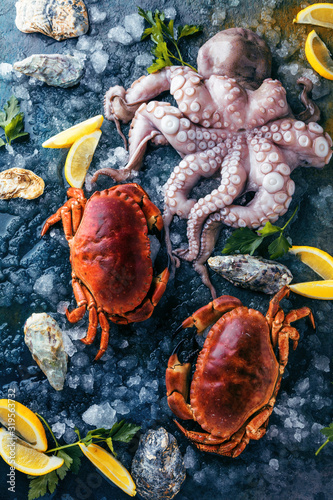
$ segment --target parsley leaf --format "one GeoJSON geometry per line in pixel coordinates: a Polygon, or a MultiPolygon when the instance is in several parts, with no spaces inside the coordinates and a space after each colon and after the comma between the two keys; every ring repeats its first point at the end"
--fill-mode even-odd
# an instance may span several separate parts
{"type": "Polygon", "coordinates": [[[0,139],[0,147],[4,146],[7,142],[10,145],[12,141],[20,137],[26,136],[30,135],[24,131],[24,114],[20,110],[17,98],[15,96],[11,96],[11,97],[4,106],[4,111],[0,112],[0,127],[4,130],[6,142],[3,139],[0,139]]]}
{"type": "Polygon", "coordinates": [[[202,30],[201,26],[192,25],[178,26],[177,31],[177,39],[175,38],[174,21],[170,20],[168,24],[165,23],[165,14],[156,9],[154,14],[151,10],[144,11],[142,8],[138,7],[138,13],[152,26],[145,29],[143,34],[140,40],[145,40],[149,36],[156,46],[151,51],[155,58],[152,65],[147,69],[148,73],[154,73],[165,67],[173,65],[171,59],[177,60],[178,64],[189,66],[189,67],[196,71],[196,69],[184,61],[180,52],[178,45],[178,41],[182,38],[192,35],[202,30]],[[177,55],[169,49],[171,47],[175,50],[177,55]]]}
{"type": "Polygon", "coordinates": [[[117,431],[112,437],[113,440],[128,443],[132,440],[135,434],[139,431],[141,427],[136,425],[127,423],[124,420],[120,422],[121,426],[117,431]]]}
{"type": "Polygon", "coordinates": [[[283,227],[275,226],[268,221],[261,229],[254,231],[246,227],[244,228],[236,229],[226,242],[224,249],[222,250],[222,254],[239,253],[252,255],[262,243],[265,238],[273,235],[279,232],[279,236],[269,244],[268,251],[271,259],[275,259],[281,257],[288,252],[292,245],[283,234],[283,232],[295,215],[299,207],[297,207],[290,218],[283,227]]]}
{"type": "Polygon", "coordinates": [[[236,229],[233,233],[228,239],[224,248],[221,254],[228,254],[233,253],[238,251],[241,253],[248,253],[252,255],[262,242],[264,237],[258,235],[253,231],[246,227],[244,228],[236,229]]]}
{"type": "Polygon", "coordinates": [[[52,494],[55,490],[57,486],[59,479],[55,471],[53,471],[45,475],[34,477],[36,476],[28,476],[28,478],[33,478],[30,480],[29,487],[28,500],[33,500],[43,496],[49,491],[52,494]]]}
{"type": "Polygon", "coordinates": [[[319,448],[316,452],[315,454],[318,455],[318,454],[328,443],[333,441],[333,423],[332,423],[327,427],[323,428],[320,432],[327,437],[327,439],[319,448]]]}

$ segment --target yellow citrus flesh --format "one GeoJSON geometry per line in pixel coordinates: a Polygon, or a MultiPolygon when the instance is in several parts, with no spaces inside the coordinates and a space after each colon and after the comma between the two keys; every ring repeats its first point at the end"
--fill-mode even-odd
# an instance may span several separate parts
{"type": "Polygon", "coordinates": [[[65,176],[67,181],[72,187],[79,188],[83,187],[84,180],[102,132],[99,129],[88,135],[86,135],[77,140],[72,146],[67,156],[65,167],[65,176]]]}
{"type": "Polygon", "coordinates": [[[65,460],[55,456],[48,456],[45,454],[32,448],[26,443],[18,438],[16,439],[8,432],[1,428],[0,431],[0,454],[1,456],[7,464],[24,473],[31,475],[37,476],[46,474],[62,466],[65,460]]]}
{"type": "Polygon", "coordinates": [[[333,28],[333,4],[329,3],[318,3],[309,6],[299,12],[293,22],[296,23],[306,24],[310,24],[329,28],[333,28]]]}
{"type": "Polygon", "coordinates": [[[15,434],[27,441],[31,447],[40,451],[46,451],[48,445],[45,431],[42,424],[36,415],[29,409],[17,401],[5,399],[0,399],[0,423],[7,427],[7,429],[14,430],[15,434]]]}
{"type": "Polygon", "coordinates": [[[314,30],[309,33],[305,45],[305,53],[308,61],[312,68],[317,72],[323,77],[330,80],[333,80],[333,61],[330,53],[327,47],[314,30]]]}
{"type": "Polygon", "coordinates": [[[101,127],[104,119],[102,115],[97,115],[70,128],[65,130],[45,141],[42,145],[45,148],[64,148],[69,147],[74,144],[74,142],[83,136],[90,134],[101,127]]]}
{"type": "Polygon", "coordinates": [[[333,280],[322,280],[324,281],[307,282],[289,285],[289,288],[294,292],[303,296],[316,299],[325,300],[333,300],[333,280]]]}
{"type": "Polygon", "coordinates": [[[94,444],[91,444],[87,447],[81,443],[79,445],[84,454],[106,477],[130,496],[136,496],[136,486],[131,476],[125,467],[109,453],[99,446],[94,444]]]}
{"type": "Polygon", "coordinates": [[[323,278],[326,280],[333,280],[333,257],[326,252],[314,247],[304,246],[294,246],[288,251],[291,253],[299,257],[301,261],[307,265],[323,278]]]}

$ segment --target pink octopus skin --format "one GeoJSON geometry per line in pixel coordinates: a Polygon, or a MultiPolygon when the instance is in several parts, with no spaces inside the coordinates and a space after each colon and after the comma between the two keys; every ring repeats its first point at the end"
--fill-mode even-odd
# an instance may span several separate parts
{"type": "MultiPolygon", "coordinates": [[[[177,150],[183,160],[175,168],[165,186],[165,207],[163,216],[168,250],[171,256],[172,251],[169,234],[169,228],[174,215],[188,219],[187,228],[188,248],[173,251],[176,256],[192,262],[215,298],[215,292],[204,264],[214,248],[222,223],[235,228],[242,227],[258,228],[268,221],[274,222],[288,210],[296,186],[289,176],[297,166],[312,166],[320,168],[330,161],[332,140],[314,120],[319,119],[319,110],[306,96],[302,99],[308,109],[300,115],[304,121],[295,118],[286,100],[286,92],[280,82],[267,77],[270,73],[270,58],[268,49],[262,40],[249,30],[231,29],[217,34],[200,49],[198,56],[198,73],[187,67],[172,66],[150,75],[141,77],[127,91],[119,86],[111,88],[105,95],[105,115],[109,120],[128,122],[133,118],[129,134],[129,163],[121,170],[106,169],[96,172],[95,179],[102,173],[109,175],[118,182],[128,178],[132,170],[139,170],[149,139],[156,144],[169,144],[177,150]],[[210,177],[218,171],[221,175],[220,186],[200,200],[188,199],[190,191],[202,177],[210,177]],[[169,89],[179,108],[151,99],[169,89]],[[235,205],[234,201],[248,191],[255,192],[254,198],[245,206],[235,205]],[[225,57],[221,63],[221,50],[225,57]]],[[[303,79],[302,83],[311,91],[312,85],[303,79]]]]}

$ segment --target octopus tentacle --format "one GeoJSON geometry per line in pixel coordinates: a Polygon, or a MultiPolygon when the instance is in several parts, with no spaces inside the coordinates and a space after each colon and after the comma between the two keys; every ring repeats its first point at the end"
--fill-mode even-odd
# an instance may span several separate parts
{"type": "MultiPolygon", "coordinates": [[[[237,198],[244,188],[247,176],[244,166],[244,161],[247,155],[240,144],[235,144],[234,149],[230,150],[229,154],[225,158],[222,164],[221,177],[221,182],[219,188],[198,201],[193,207],[188,218],[188,228],[187,235],[189,244],[188,249],[176,251],[176,255],[186,260],[191,261],[197,257],[200,249],[200,239],[202,227],[205,221],[209,215],[229,205],[237,198]]],[[[216,163],[216,154],[210,162],[216,163]]],[[[207,158],[210,152],[208,150],[207,158]]]]}

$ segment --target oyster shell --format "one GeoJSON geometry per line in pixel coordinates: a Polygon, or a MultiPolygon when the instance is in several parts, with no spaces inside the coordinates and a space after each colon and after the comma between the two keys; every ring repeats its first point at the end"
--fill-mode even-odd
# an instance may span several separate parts
{"type": "Polygon", "coordinates": [[[77,37],[86,33],[89,27],[87,10],[82,0],[19,0],[16,4],[16,11],[17,13],[15,21],[17,27],[20,31],[28,33],[35,32],[39,32],[60,41],[68,38],[77,37]]]}
{"type": "Polygon", "coordinates": [[[67,361],[68,357],[64,349],[62,334],[60,329],[56,321],[52,317],[45,313],[33,313],[26,321],[24,326],[25,342],[29,349],[33,358],[43,372],[47,377],[50,384],[55,390],[62,390],[64,383],[67,370],[67,361]]]}
{"type": "Polygon", "coordinates": [[[133,459],[131,472],[137,486],[138,493],[144,498],[150,500],[155,500],[172,499],[179,491],[186,476],[185,466],[175,437],[169,433],[162,427],[156,430],[149,430],[146,434],[141,437],[138,449],[133,459]]]}
{"type": "Polygon", "coordinates": [[[289,269],[285,266],[277,262],[246,254],[242,255],[229,255],[212,257],[208,259],[208,265],[216,272],[236,286],[262,292],[268,294],[275,294],[285,285],[289,284],[293,278],[289,269]]]}
{"type": "Polygon", "coordinates": [[[31,171],[26,169],[16,168],[12,168],[7,170],[0,172],[0,199],[8,199],[20,197],[27,199],[33,199],[38,197],[43,193],[45,185],[43,179],[38,176],[31,171]]]}
{"type": "Polygon", "coordinates": [[[31,76],[40,80],[51,86],[67,88],[76,85],[82,77],[84,73],[84,64],[77,58],[69,55],[55,54],[34,54],[21,61],[15,62],[13,66],[14,69],[26,75],[31,76]]]}

